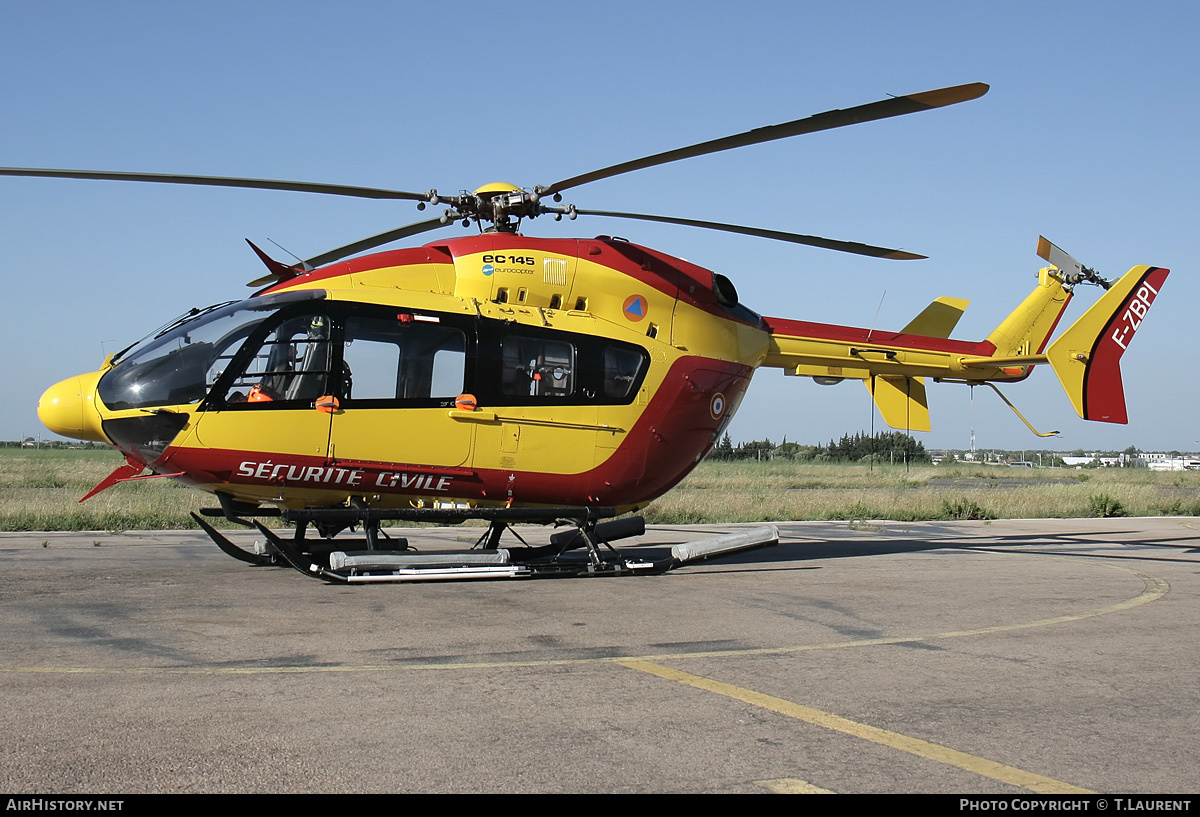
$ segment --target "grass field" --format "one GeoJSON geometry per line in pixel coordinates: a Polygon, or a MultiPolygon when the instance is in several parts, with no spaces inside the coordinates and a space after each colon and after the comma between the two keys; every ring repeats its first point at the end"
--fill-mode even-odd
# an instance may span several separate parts
{"type": "Polygon", "coordinates": [[[81,504],[77,501],[123,461],[122,455],[110,450],[58,450],[3,448],[0,452],[0,530],[98,530],[109,531],[195,528],[187,513],[199,507],[213,505],[212,497],[180,485],[169,479],[154,479],[118,485],[81,504]]]}
{"type": "Polygon", "coordinates": [[[717,521],[844,520],[913,520],[1121,516],[1200,515],[1200,472],[1153,472],[1146,469],[1103,469],[1082,471],[1059,469],[1016,469],[992,466],[923,466],[844,464],[774,462],[703,462],[682,484],[652,504],[645,513],[648,523],[695,523],[717,521]]]}
{"type": "MultiPolygon", "coordinates": [[[[1200,472],[1154,472],[1144,469],[1065,470],[1061,469],[1018,469],[978,466],[920,466],[799,463],[775,462],[703,462],[683,483],[645,509],[646,522],[661,524],[801,520],[918,520],[1114,516],[1200,515],[1200,472]]],[[[120,455],[108,450],[77,451],[0,448],[0,530],[91,530],[110,531],[193,528],[189,511],[215,505],[213,498],[164,478],[120,484],[81,504],[77,500],[122,462],[120,455]]]]}

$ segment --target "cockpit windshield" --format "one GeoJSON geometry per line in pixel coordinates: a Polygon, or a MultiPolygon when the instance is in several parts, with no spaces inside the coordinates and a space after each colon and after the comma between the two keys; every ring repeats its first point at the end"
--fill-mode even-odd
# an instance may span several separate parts
{"type": "Polygon", "coordinates": [[[131,351],[143,345],[150,339],[157,339],[184,323],[194,320],[211,312],[238,302],[234,301],[226,301],[203,308],[193,308],[159,328],[146,335],[113,355],[111,361],[114,365],[119,362],[131,351]]]}
{"type": "Polygon", "coordinates": [[[308,291],[256,298],[217,306],[186,315],[151,338],[141,342],[125,352],[116,365],[99,380],[98,395],[109,409],[116,410],[199,403],[238,352],[248,336],[266,319],[287,304],[324,297],[322,291],[308,291]]]}

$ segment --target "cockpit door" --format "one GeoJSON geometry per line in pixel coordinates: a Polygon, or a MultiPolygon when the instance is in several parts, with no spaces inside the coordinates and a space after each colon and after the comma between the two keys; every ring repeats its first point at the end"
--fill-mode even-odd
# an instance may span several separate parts
{"type": "Polygon", "coordinates": [[[277,317],[251,336],[243,349],[215,360],[209,370],[210,392],[197,416],[196,441],[208,449],[242,455],[239,469],[264,475],[279,486],[301,481],[308,468],[325,464],[328,458],[332,415],[315,408],[319,398],[329,393],[333,364],[332,322],[324,311],[290,312],[277,317]]]}

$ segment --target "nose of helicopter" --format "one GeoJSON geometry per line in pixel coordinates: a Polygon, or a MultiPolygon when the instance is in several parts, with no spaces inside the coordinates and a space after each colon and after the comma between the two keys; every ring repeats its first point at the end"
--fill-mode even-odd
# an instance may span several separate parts
{"type": "Polygon", "coordinates": [[[96,408],[96,388],[101,372],[96,372],[70,377],[48,388],[41,397],[38,404],[38,416],[43,425],[56,434],[82,440],[106,442],[100,423],[100,417],[96,408]]]}

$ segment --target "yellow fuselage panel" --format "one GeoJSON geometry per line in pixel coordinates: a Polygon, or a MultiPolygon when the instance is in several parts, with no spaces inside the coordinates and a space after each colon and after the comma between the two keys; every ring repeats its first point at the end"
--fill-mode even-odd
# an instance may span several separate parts
{"type": "MultiPolygon", "coordinates": [[[[230,385],[198,404],[100,412],[104,418],[186,414],[188,422],[153,468],[160,473],[183,473],[187,483],[250,501],[266,501],[289,507],[338,504],[356,496],[383,505],[449,501],[638,505],[677,482],[695,462],[740,400],[754,367],[766,357],[769,336],[746,309],[739,321],[716,305],[708,272],[628,244],[603,241],[528,241],[517,236],[483,236],[375,257],[388,263],[371,269],[371,259],[356,259],[294,277],[263,294],[318,291],[322,298],[288,300],[288,319],[326,328],[358,314],[374,326],[440,323],[467,336],[467,371],[501,364],[509,338],[576,341],[580,388],[559,404],[550,392],[514,391],[489,370],[464,381],[482,388],[475,411],[445,393],[408,406],[408,397],[360,396],[335,405],[339,383],[370,384],[347,348],[329,353],[336,367],[320,369],[334,394],[317,399],[280,398],[285,404],[246,399],[251,363],[277,379],[299,371],[300,359],[326,336],[292,331],[287,340],[236,354],[234,346],[208,374],[230,385]],[[632,375],[617,362],[635,346],[646,354],[632,375]],[[290,349],[291,360],[280,369],[274,351],[290,349]]],[[[263,300],[263,321],[275,313],[263,300]]]]}
{"type": "Polygon", "coordinates": [[[455,294],[467,300],[502,302],[511,304],[554,309],[573,308],[575,300],[573,293],[577,261],[573,256],[536,250],[525,247],[516,247],[454,256],[455,294]]]}
{"type": "Polygon", "coordinates": [[[314,457],[327,457],[330,434],[330,415],[309,408],[278,410],[269,408],[262,410],[209,410],[195,414],[195,433],[184,440],[183,445],[189,447],[232,450],[246,449],[281,454],[314,457]]]}

